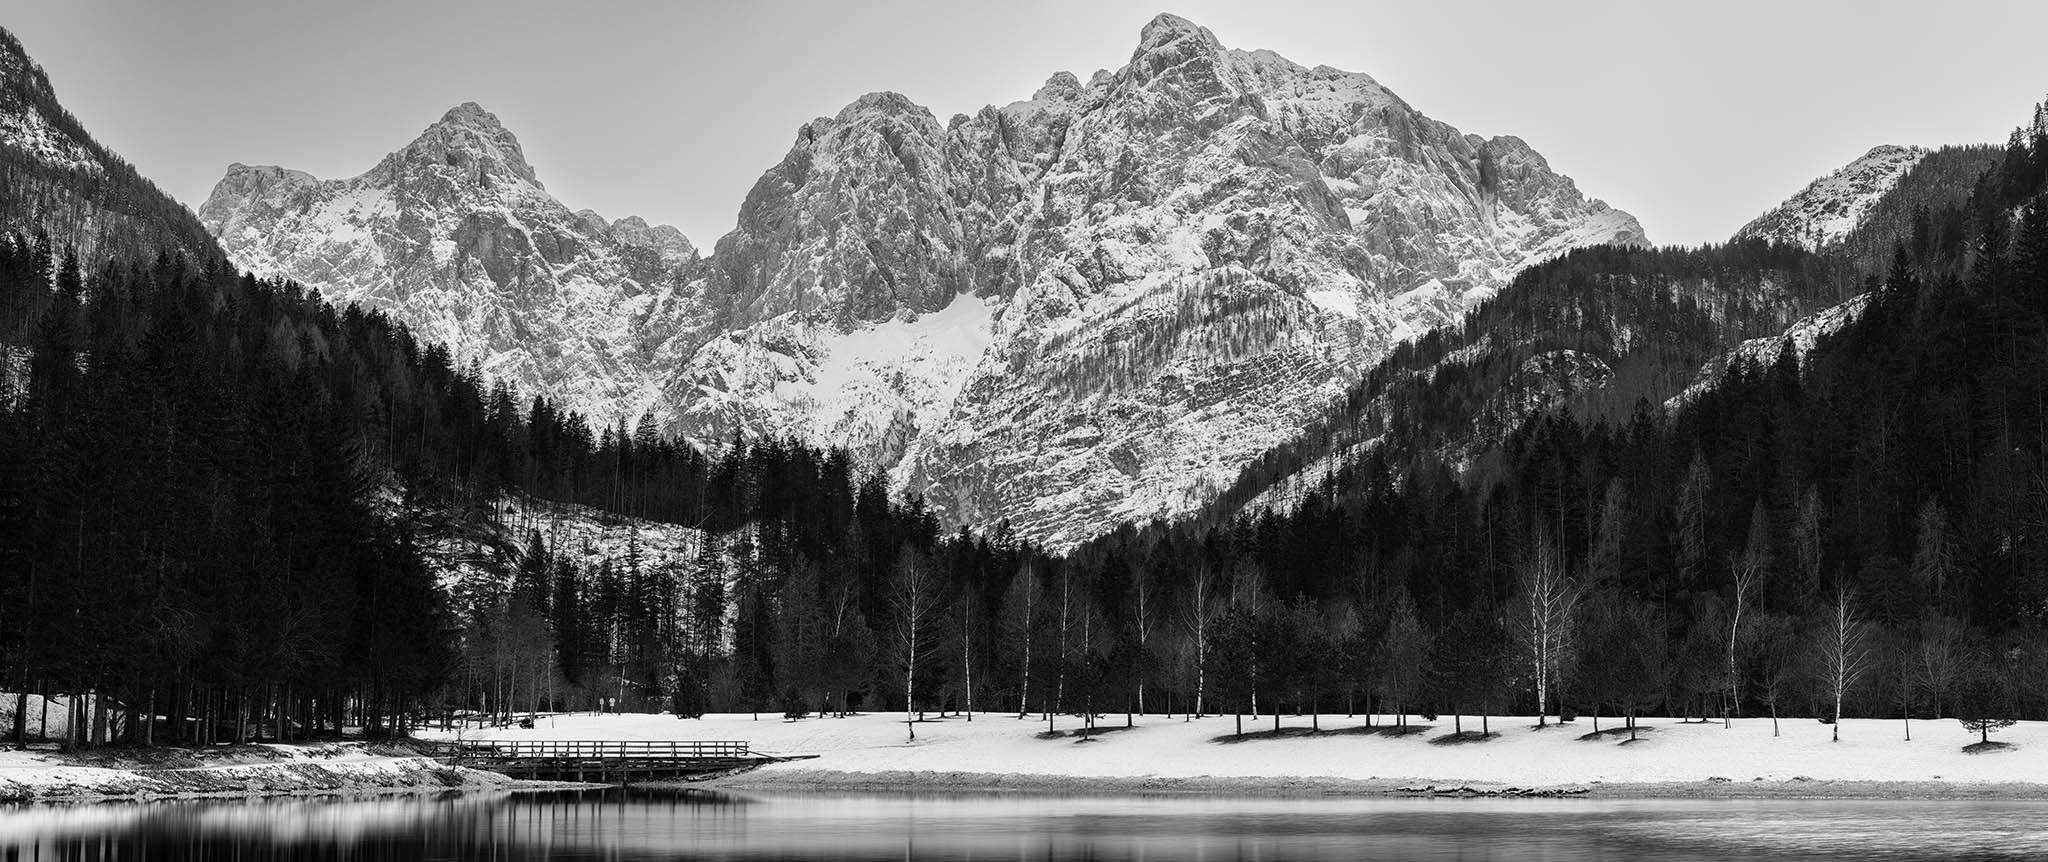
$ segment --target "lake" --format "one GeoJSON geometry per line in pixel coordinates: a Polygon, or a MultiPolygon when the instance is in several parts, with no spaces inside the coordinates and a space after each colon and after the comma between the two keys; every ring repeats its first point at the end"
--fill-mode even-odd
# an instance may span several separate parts
{"type": "Polygon", "coordinates": [[[2038,859],[2048,856],[2048,802],[1937,801],[1264,798],[1165,796],[866,795],[612,790],[359,799],[297,798],[0,807],[0,860],[364,860],[763,860],[1375,860],[2038,859]]]}

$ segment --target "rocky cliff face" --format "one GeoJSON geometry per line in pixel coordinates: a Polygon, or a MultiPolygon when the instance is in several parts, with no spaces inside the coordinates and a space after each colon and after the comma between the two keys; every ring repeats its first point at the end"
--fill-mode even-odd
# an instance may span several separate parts
{"type": "MultiPolygon", "coordinates": [[[[1165,14],[1148,24],[1126,66],[1087,81],[1059,72],[1030,99],[942,122],[898,94],[876,93],[800,128],[790,152],[749,193],[735,226],[703,261],[653,273],[586,268],[588,290],[631,310],[594,329],[489,327],[503,368],[578,335],[621,368],[640,358],[659,392],[621,385],[609,389],[646,398],[670,427],[710,441],[733,432],[792,434],[852,449],[956,522],[987,526],[1006,519],[1028,537],[1063,546],[1126,520],[1188,512],[1257,453],[1290,436],[1394,343],[1452,319],[1528,265],[1575,246],[1646,241],[1634,218],[1587,197],[1518,138],[1469,136],[1423,115],[1367,76],[1224,47],[1207,29],[1165,14]]],[[[420,201],[482,196],[491,206],[422,205],[409,221],[380,171],[338,185],[238,168],[202,212],[244,264],[381,300],[434,335],[476,327],[454,316],[456,301],[507,310],[492,320],[514,321],[553,285],[530,261],[572,261],[530,236],[540,217],[493,222],[509,189],[522,201],[539,197],[530,171],[504,170],[487,192],[475,188],[493,157],[443,165],[431,141],[414,175],[420,201]],[[241,192],[267,183],[285,194],[241,192]]],[[[495,163],[524,166],[498,141],[495,163]]]]}
{"type": "Polygon", "coordinates": [[[1734,240],[1758,239],[1802,245],[1812,251],[1832,251],[1861,224],[1874,205],[1931,151],[1923,148],[1885,145],[1875,148],[1841,168],[1817,180],[1775,208],[1758,217],[1737,231],[1734,240]]]}
{"type": "Polygon", "coordinates": [[[546,192],[513,136],[493,115],[472,103],[454,108],[412,142],[357,178],[322,181],[302,172],[267,166],[232,165],[198,214],[239,265],[261,274],[291,277],[338,303],[359,303],[391,312],[425,338],[447,344],[458,362],[479,361],[485,372],[516,383],[524,393],[547,393],[602,423],[635,416],[652,405],[660,389],[650,359],[658,343],[655,310],[698,254],[672,226],[650,226],[636,217],[609,222],[588,210],[573,212],[546,192]]]}

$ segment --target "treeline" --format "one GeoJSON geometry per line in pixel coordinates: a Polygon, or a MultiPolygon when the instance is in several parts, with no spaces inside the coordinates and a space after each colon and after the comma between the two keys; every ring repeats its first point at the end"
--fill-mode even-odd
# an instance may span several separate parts
{"type": "MultiPolygon", "coordinates": [[[[507,497],[558,499],[721,532],[766,519],[781,526],[768,543],[775,553],[831,557],[858,520],[893,559],[900,537],[881,521],[912,524],[930,547],[938,530],[928,515],[890,503],[872,482],[863,490],[845,455],[776,443],[736,446],[716,457],[662,438],[648,423],[591,430],[581,417],[491,382],[375,311],[336,309],[294,284],[260,281],[218,263],[199,269],[170,254],[141,265],[111,263],[89,271],[44,235],[0,237],[0,686],[14,739],[51,725],[67,728],[68,742],[181,742],[398,730],[430,711],[467,706],[466,660],[485,639],[491,598],[451,590],[441,549],[466,542],[487,556],[485,573],[509,583],[539,556],[500,552],[492,508],[507,497]],[[43,717],[52,702],[73,714],[43,717]]],[[[566,586],[549,574],[548,589],[591,596],[561,627],[612,625],[623,602],[651,602],[629,567],[566,586]]],[[[570,672],[613,655],[577,645],[570,672]]],[[[574,635],[576,644],[599,644],[596,633],[574,635]]],[[[605,631],[607,650],[627,633],[605,631]]]]}
{"type": "Polygon", "coordinates": [[[1647,397],[1623,406],[1564,392],[1554,409],[1502,412],[1530,356],[1568,351],[1595,355],[1636,393],[1670,392],[1712,352],[1864,284],[1842,265],[1781,246],[1742,244],[1698,250],[1588,249],[1531,271],[1466,321],[1396,351],[1293,459],[1304,463],[1374,436],[1387,441],[1330,468],[1291,511],[1127,527],[1057,558],[996,532],[947,533],[917,500],[891,500],[887,477],[792,442],[735,440],[711,454],[663,439],[652,420],[604,427],[487,379],[373,310],[333,308],[301,288],[175,257],[86,268],[43,236],[0,243],[0,691],[15,694],[13,736],[24,739],[29,694],[69,704],[71,741],[198,742],[400,730],[434,716],[563,707],[703,711],[988,710],[1056,715],[1149,712],[1472,714],[1964,715],[1985,728],[2018,715],[2048,716],[2048,477],[2040,460],[2048,422],[2048,139],[2036,125],[1958,208],[1968,246],[1902,241],[1861,317],[1801,358],[1788,347],[1767,363],[1736,361],[1719,384],[1668,413],[1647,397]],[[506,547],[490,513],[510,498],[563,501],[679,526],[689,552],[654,556],[633,541],[597,560],[529,535],[506,547]],[[455,540],[485,545],[477,577],[451,581],[429,552],[455,540]],[[1462,427],[1500,422],[1499,445],[1443,452],[1462,427]]]}
{"type": "MultiPolygon", "coordinates": [[[[676,678],[727,682],[666,692],[683,715],[703,709],[975,709],[1048,715],[1156,711],[1310,714],[1335,710],[1452,716],[1518,712],[1632,716],[1652,710],[1688,716],[1960,716],[1985,731],[2019,716],[2048,717],[2048,483],[2041,461],[2048,410],[2048,201],[2034,191],[1983,183],[1970,201],[1972,242],[1960,258],[1902,243],[1886,276],[1863,282],[1875,290],[1862,316],[1802,358],[1787,343],[1768,362],[1736,361],[1718,384],[1669,412],[1646,398],[1618,415],[1581,418],[1568,406],[1528,413],[1497,446],[1455,470],[1424,448],[1378,448],[1339,466],[1292,511],[1171,525],[1129,526],[1058,559],[975,537],[868,549],[859,568],[835,556],[773,559],[773,521],[758,521],[726,540],[739,549],[724,597],[711,594],[710,558],[663,582],[696,583],[653,613],[654,626],[684,618],[667,667],[713,668],[676,678]]],[[[1619,283],[1643,261],[1674,265],[1688,257],[1613,250],[1577,255],[1578,283],[1619,283]]],[[[1754,256],[1786,256],[1767,269],[1795,272],[1817,259],[1778,246],[1733,246],[1693,253],[1698,268],[1732,254],[1731,272],[1756,272],[1754,256]]],[[[545,611],[579,618],[555,630],[560,658],[593,653],[562,632],[619,631],[583,596],[545,611]]],[[[2025,146],[2000,171],[2024,176],[2048,159],[2048,147],[2025,146]]],[[[1584,345],[1604,337],[1597,318],[1582,317],[1584,345]]],[[[1840,284],[1836,265],[1820,261],[1818,285],[1840,284]]],[[[1743,299],[1666,297],[1672,307],[1743,299]]]]}

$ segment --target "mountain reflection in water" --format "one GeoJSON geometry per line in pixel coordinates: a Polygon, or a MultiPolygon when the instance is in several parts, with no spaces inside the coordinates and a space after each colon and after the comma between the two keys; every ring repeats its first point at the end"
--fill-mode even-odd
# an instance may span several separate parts
{"type": "Polygon", "coordinates": [[[540,794],[468,794],[370,799],[312,798],[0,807],[0,860],[236,860],[365,860],[772,860],[1560,860],[1839,859],[2036,859],[2048,857],[2048,802],[1887,801],[1433,800],[1365,798],[1262,798],[1130,796],[727,794],[615,790],[540,794]]]}

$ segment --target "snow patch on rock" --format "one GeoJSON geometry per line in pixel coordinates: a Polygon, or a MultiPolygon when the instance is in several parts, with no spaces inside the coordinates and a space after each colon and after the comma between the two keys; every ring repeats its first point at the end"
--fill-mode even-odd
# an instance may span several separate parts
{"type": "Polygon", "coordinates": [[[1801,245],[1813,251],[1823,251],[1837,244],[1861,223],[1873,205],[1930,151],[1921,147],[1883,145],[1816,181],[1775,208],[1747,224],[1735,233],[1735,240],[1756,239],[1801,245]]]}

